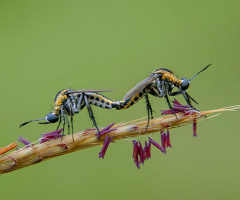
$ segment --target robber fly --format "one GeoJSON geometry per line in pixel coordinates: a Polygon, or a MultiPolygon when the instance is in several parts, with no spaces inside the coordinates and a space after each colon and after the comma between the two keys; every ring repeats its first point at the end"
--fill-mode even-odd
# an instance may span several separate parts
{"type": "Polygon", "coordinates": [[[207,69],[211,64],[209,64],[195,75],[191,78],[189,80],[185,78],[179,79],[175,76],[173,72],[167,69],[163,68],[158,69],[153,72],[150,76],[139,83],[133,88],[124,96],[123,100],[115,103],[118,110],[126,109],[138,102],[141,98],[145,97],[146,104],[148,115],[148,121],[146,129],[147,130],[150,118],[153,119],[153,112],[152,107],[149,100],[148,93],[156,97],[162,98],[163,97],[165,98],[169,108],[173,110],[173,113],[175,113],[169,100],[168,96],[174,96],[182,94],[187,103],[192,107],[192,101],[198,104],[186,91],[189,87],[191,80],[197,76],[200,73],[207,69]],[[173,88],[177,88],[178,91],[172,92],[173,88]]]}
{"type": "MultiPolygon", "coordinates": [[[[112,90],[93,90],[89,89],[77,90],[66,89],[59,91],[55,97],[54,102],[54,107],[53,111],[49,113],[43,118],[28,121],[20,125],[20,127],[21,127],[31,122],[35,121],[46,120],[45,122],[41,122],[38,124],[46,124],[59,122],[57,129],[58,129],[62,121],[63,125],[63,135],[64,133],[65,124],[69,125],[68,126],[68,133],[70,128],[70,124],[71,124],[72,133],[73,135],[73,116],[78,113],[86,106],[88,110],[89,116],[91,119],[94,125],[98,131],[99,132],[99,128],[98,127],[91,107],[90,104],[100,107],[108,109],[115,107],[115,105],[113,101],[102,95],[97,93],[98,92],[109,92],[112,90]],[[68,116],[70,116],[70,123],[69,122],[68,116]]],[[[99,133],[99,137],[100,137],[100,133],[99,133]]]]}

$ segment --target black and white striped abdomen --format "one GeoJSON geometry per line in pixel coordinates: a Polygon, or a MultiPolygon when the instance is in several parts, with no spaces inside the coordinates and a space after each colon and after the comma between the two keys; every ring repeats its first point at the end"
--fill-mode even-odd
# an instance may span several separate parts
{"type": "Polygon", "coordinates": [[[100,94],[96,93],[86,93],[86,95],[90,104],[103,108],[110,109],[115,108],[115,102],[104,96],[100,94]]]}

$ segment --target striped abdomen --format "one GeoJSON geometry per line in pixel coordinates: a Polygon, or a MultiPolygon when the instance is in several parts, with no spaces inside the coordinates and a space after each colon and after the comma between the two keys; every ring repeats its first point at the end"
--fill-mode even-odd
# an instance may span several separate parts
{"type": "Polygon", "coordinates": [[[120,101],[116,101],[115,103],[116,105],[116,109],[119,110],[126,109],[138,102],[144,95],[144,92],[142,91],[138,93],[132,97],[128,99],[120,101]]]}
{"type": "Polygon", "coordinates": [[[96,93],[86,93],[86,95],[88,99],[90,104],[97,106],[102,108],[111,109],[115,107],[115,102],[104,96],[100,94],[96,93]]]}

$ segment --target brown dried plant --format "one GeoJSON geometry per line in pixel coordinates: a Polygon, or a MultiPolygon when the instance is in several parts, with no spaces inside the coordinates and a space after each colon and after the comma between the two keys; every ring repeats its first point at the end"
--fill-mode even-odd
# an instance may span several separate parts
{"type": "MultiPolygon", "coordinates": [[[[3,155],[0,158],[0,174],[6,173],[12,171],[38,163],[55,157],[91,147],[103,145],[102,149],[98,156],[104,158],[107,147],[111,142],[126,138],[132,138],[140,135],[144,135],[156,132],[167,130],[189,124],[193,124],[193,128],[194,136],[196,136],[196,123],[199,121],[211,118],[208,114],[219,113],[225,111],[234,111],[240,108],[240,105],[234,106],[213,110],[201,112],[186,106],[181,106],[181,104],[175,104],[175,114],[171,114],[171,110],[163,111],[163,114],[170,114],[170,115],[150,120],[147,130],[146,131],[147,120],[140,119],[124,123],[114,124],[100,130],[101,138],[98,140],[98,131],[95,129],[89,129],[74,134],[74,143],[71,135],[62,137],[53,138],[47,141],[42,142],[38,141],[28,144],[24,147],[13,152],[8,152],[8,155],[3,155]]],[[[139,169],[139,164],[150,157],[149,151],[150,143],[157,147],[165,149],[165,145],[168,142],[166,136],[163,135],[162,147],[159,147],[157,143],[150,138],[149,143],[145,142],[145,147],[140,148],[141,144],[134,140],[134,150],[133,155],[135,164],[139,169]]],[[[47,134],[41,139],[46,139],[49,135],[54,134],[52,135],[60,134],[61,131],[54,131],[47,134]]],[[[1,149],[3,153],[11,149],[8,145],[7,149],[1,149]]],[[[9,146],[16,146],[16,142],[9,146]]]]}

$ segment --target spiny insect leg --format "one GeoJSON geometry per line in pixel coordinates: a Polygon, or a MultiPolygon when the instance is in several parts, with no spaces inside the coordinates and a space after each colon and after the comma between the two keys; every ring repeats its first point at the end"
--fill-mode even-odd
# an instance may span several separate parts
{"type": "Polygon", "coordinates": [[[183,95],[185,99],[189,106],[190,105],[192,107],[191,101],[189,97],[187,96],[185,91],[184,90],[183,95]]]}
{"type": "MultiPolygon", "coordinates": [[[[71,117],[72,113],[72,102],[71,102],[69,97],[68,96],[67,100],[69,108],[69,114],[71,117]]],[[[68,136],[70,133],[70,124],[68,118],[68,116],[66,116],[66,120],[68,127],[68,136]]]]}
{"type": "Polygon", "coordinates": [[[165,98],[170,109],[172,110],[176,117],[178,119],[176,114],[169,100],[166,88],[165,82],[163,80],[162,84],[163,84],[162,88],[164,95],[165,98]]]}
{"type": "Polygon", "coordinates": [[[148,118],[147,125],[145,131],[146,132],[149,125],[150,118],[153,119],[153,111],[148,97],[148,93],[146,91],[145,93],[146,106],[147,108],[148,118]]]}
{"type": "Polygon", "coordinates": [[[182,94],[183,94],[184,91],[182,89],[181,91],[173,92],[174,93],[169,93],[170,96],[176,96],[182,94]]]}
{"type": "Polygon", "coordinates": [[[63,125],[63,129],[61,139],[61,141],[64,135],[65,123],[65,117],[62,105],[60,108],[61,112],[63,125]]]}
{"type": "MultiPolygon", "coordinates": [[[[73,104],[76,111],[76,106],[74,100],[71,98],[72,101],[69,102],[70,112],[71,124],[72,134],[72,138],[74,144],[73,128],[73,104]]],[[[69,126],[70,128],[70,125],[69,126]]]]}
{"type": "Polygon", "coordinates": [[[98,139],[100,139],[100,133],[99,129],[95,120],[95,118],[93,114],[93,112],[89,103],[88,104],[88,100],[85,94],[84,95],[84,100],[88,110],[89,115],[94,125],[98,131],[99,134],[98,139]]]}
{"type": "Polygon", "coordinates": [[[58,130],[62,121],[62,117],[60,113],[59,118],[60,118],[59,121],[58,125],[56,129],[57,130],[58,130]]]}
{"type": "Polygon", "coordinates": [[[69,120],[67,115],[65,115],[66,122],[68,127],[68,136],[70,133],[70,125],[69,120]]]}
{"type": "Polygon", "coordinates": [[[71,114],[71,124],[72,134],[72,138],[74,144],[74,140],[73,129],[73,116],[71,114]]]}
{"type": "Polygon", "coordinates": [[[191,100],[197,104],[199,103],[191,97],[186,91],[182,90],[180,91],[174,92],[169,95],[174,96],[181,94],[185,97],[184,98],[188,104],[189,105],[192,107],[193,107],[191,103],[191,100]]]}
{"type": "MultiPolygon", "coordinates": [[[[70,110],[70,119],[71,119],[70,123],[71,123],[72,136],[73,144],[74,142],[73,127],[73,104],[76,111],[76,107],[74,102],[72,98],[70,99],[72,100],[71,102],[68,98],[70,110]]],[[[68,120],[68,124],[69,128],[68,131],[70,129],[70,125],[68,120]]]]}

